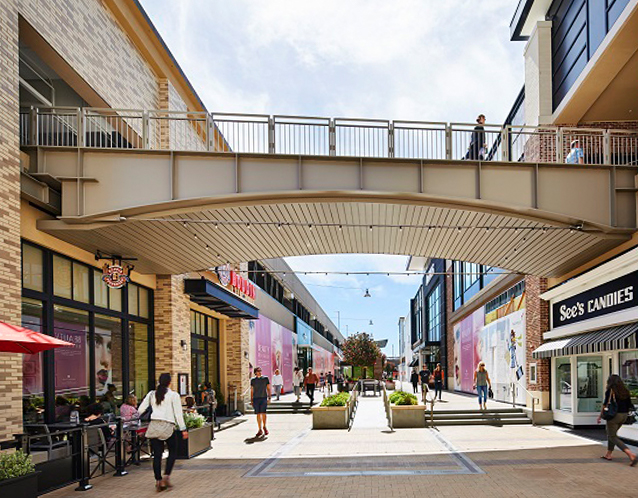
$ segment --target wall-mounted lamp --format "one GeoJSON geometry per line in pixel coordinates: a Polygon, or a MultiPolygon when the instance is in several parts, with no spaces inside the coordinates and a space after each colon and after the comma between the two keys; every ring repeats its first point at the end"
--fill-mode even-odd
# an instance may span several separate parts
{"type": "Polygon", "coordinates": [[[244,358],[247,359],[249,358],[249,354],[248,351],[244,351],[244,358]]]}
{"type": "Polygon", "coordinates": [[[183,351],[187,351],[187,342],[185,340],[181,340],[180,343],[180,345],[183,351]]]}

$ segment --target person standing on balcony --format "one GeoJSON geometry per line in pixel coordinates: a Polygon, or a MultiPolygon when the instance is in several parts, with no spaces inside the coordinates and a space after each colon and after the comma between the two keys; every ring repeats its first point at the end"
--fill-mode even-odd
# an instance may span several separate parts
{"type": "Polygon", "coordinates": [[[584,164],[584,154],[578,139],[576,139],[571,142],[571,148],[569,153],[566,158],[565,162],[568,164],[584,164]]]}
{"type": "Polygon", "coordinates": [[[472,131],[470,143],[469,147],[464,159],[473,160],[484,160],[485,158],[487,146],[484,125],[486,121],[486,118],[484,114],[480,114],[476,120],[477,124],[472,131]]]}

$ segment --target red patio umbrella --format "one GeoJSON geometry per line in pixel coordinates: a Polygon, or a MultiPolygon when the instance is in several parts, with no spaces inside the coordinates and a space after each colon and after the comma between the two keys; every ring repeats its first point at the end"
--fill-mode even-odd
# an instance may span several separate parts
{"type": "Polygon", "coordinates": [[[73,344],[23,327],[15,326],[0,322],[0,352],[24,353],[35,354],[47,350],[59,347],[71,347],[75,345],[73,344]]]}

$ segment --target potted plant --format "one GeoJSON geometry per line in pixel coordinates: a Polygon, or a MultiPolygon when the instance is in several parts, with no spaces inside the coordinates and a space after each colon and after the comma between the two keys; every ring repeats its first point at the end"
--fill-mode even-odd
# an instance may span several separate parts
{"type": "Polygon", "coordinates": [[[21,450],[10,453],[0,454],[0,496],[27,498],[36,498],[38,495],[38,472],[36,472],[30,456],[21,450]]]}
{"type": "Polygon", "coordinates": [[[184,418],[188,433],[188,439],[179,438],[178,458],[183,459],[188,459],[205,452],[210,449],[211,437],[211,424],[206,423],[205,417],[197,413],[185,413],[184,418]]]}
{"type": "Polygon", "coordinates": [[[425,427],[425,406],[420,404],[417,398],[414,394],[398,390],[389,395],[390,406],[392,415],[392,424],[393,428],[416,428],[425,427]]]}
{"type": "Polygon", "coordinates": [[[342,392],[325,398],[319,407],[314,407],[311,409],[313,417],[313,429],[347,429],[349,424],[350,414],[350,407],[351,398],[350,394],[346,392],[342,392]]]}

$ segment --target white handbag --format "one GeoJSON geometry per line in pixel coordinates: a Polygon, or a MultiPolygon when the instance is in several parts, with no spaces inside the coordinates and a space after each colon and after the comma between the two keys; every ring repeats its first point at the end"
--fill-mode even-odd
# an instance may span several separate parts
{"type": "Polygon", "coordinates": [[[151,421],[145,434],[145,437],[149,439],[159,439],[163,441],[167,440],[171,437],[175,430],[175,425],[174,423],[162,420],[151,420],[151,421]]]}

